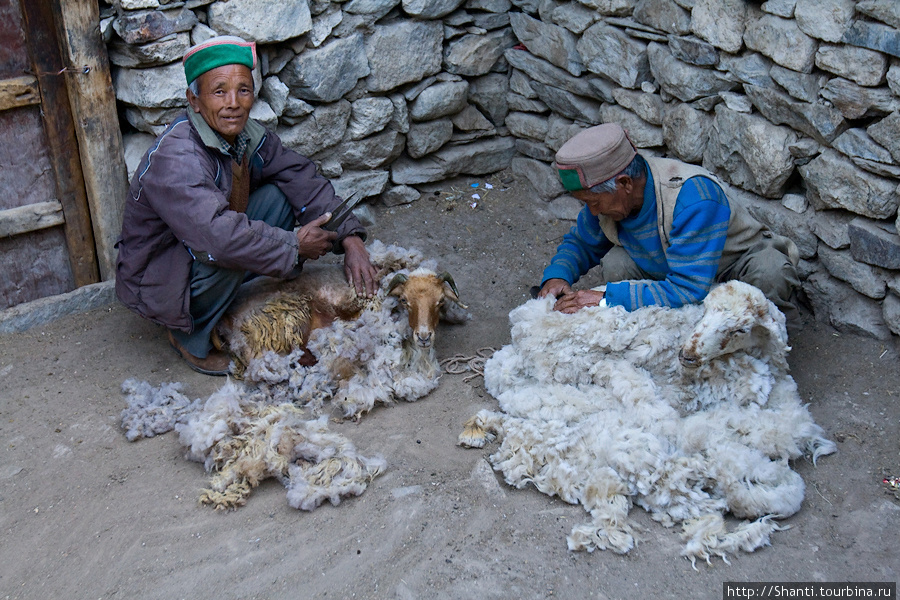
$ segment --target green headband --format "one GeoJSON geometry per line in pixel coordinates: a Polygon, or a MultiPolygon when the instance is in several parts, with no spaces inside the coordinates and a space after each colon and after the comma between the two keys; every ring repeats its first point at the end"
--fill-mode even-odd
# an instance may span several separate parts
{"type": "Polygon", "coordinates": [[[225,39],[219,38],[214,38],[193,48],[186,53],[183,60],[186,80],[189,85],[198,77],[204,73],[221,66],[233,64],[242,64],[253,70],[255,63],[255,42],[236,41],[236,38],[225,39]]]}
{"type": "Polygon", "coordinates": [[[566,190],[572,192],[586,189],[584,183],[582,174],[579,171],[578,167],[564,167],[558,166],[557,170],[561,181],[566,190]]]}

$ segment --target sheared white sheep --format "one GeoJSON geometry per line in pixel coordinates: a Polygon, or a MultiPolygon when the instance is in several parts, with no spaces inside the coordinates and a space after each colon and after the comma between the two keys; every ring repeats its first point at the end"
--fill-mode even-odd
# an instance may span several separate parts
{"type": "Polygon", "coordinates": [[[755,287],[731,281],[712,290],[703,305],[674,309],[650,307],[628,313],[620,307],[583,309],[570,316],[552,310],[552,299],[533,300],[511,311],[512,343],[499,350],[485,365],[485,388],[499,400],[501,412],[481,411],[467,422],[459,444],[479,448],[495,434],[503,438],[500,447],[489,459],[512,486],[521,487],[530,482],[543,492],[583,506],[591,513],[592,523],[574,527],[568,538],[569,549],[629,551],[635,545],[636,527],[626,518],[634,502],[663,525],[684,524],[684,556],[706,559],[769,544],[769,534],[782,528],[774,521],[799,511],[804,495],[804,483],[787,462],[806,454],[814,459],[836,450],[801,402],[785,356],[789,350],[783,315],[755,287]],[[728,532],[721,517],[726,512],[751,520],[728,532]]]}

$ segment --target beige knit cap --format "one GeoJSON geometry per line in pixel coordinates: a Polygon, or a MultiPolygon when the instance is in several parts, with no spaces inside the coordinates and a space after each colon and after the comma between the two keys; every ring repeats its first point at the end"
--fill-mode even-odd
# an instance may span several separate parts
{"type": "Polygon", "coordinates": [[[627,167],[636,155],[636,151],[625,131],[618,123],[605,123],[582,131],[566,142],[556,153],[555,159],[560,178],[565,188],[571,192],[589,188],[618,174],[627,167]]]}

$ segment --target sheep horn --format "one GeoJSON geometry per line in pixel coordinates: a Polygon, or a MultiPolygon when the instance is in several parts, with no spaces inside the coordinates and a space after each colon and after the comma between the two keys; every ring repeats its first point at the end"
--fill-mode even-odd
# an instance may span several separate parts
{"type": "Polygon", "coordinates": [[[402,273],[394,276],[389,285],[387,290],[387,294],[391,294],[392,291],[397,287],[407,282],[408,280],[408,276],[402,273]]]}
{"type": "Polygon", "coordinates": [[[457,304],[464,309],[468,309],[467,305],[462,304],[459,299],[459,293],[455,283],[451,275],[447,272],[443,272],[438,276],[439,280],[447,283],[450,287],[455,297],[454,299],[457,304]]]}

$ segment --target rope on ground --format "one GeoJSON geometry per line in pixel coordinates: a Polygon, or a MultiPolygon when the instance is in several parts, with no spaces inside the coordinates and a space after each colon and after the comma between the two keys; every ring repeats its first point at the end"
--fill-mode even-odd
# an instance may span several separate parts
{"type": "Polygon", "coordinates": [[[470,371],[473,373],[464,378],[463,382],[466,383],[479,376],[484,377],[484,368],[486,360],[492,356],[496,349],[488,347],[478,349],[473,357],[460,354],[441,360],[440,365],[447,374],[460,374],[470,371]]]}

